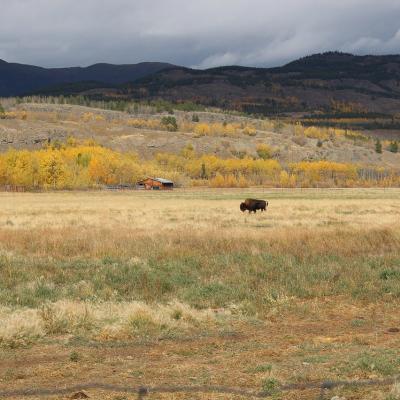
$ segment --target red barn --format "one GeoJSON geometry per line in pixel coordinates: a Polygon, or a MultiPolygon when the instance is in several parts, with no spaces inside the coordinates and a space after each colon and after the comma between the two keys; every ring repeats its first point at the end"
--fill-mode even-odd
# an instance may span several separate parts
{"type": "Polygon", "coordinates": [[[137,183],[137,187],[140,189],[151,190],[172,190],[174,186],[173,182],[169,180],[162,178],[147,178],[137,183]]]}

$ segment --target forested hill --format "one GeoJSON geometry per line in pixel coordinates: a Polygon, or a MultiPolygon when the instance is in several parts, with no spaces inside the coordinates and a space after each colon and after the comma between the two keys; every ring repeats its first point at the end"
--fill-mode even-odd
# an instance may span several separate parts
{"type": "Polygon", "coordinates": [[[292,112],[334,114],[342,114],[350,116],[394,117],[400,108],[400,55],[374,56],[356,56],[344,53],[330,52],[305,57],[278,68],[260,68],[229,66],[203,70],[198,70],[161,63],[145,63],[133,65],[121,65],[99,64],[86,68],[48,69],[0,62],[0,96],[33,93],[61,95],[81,94],[94,97],[146,100],[162,99],[174,102],[187,101],[252,113],[269,114],[292,112]]]}
{"type": "Polygon", "coordinates": [[[13,96],[29,94],[33,92],[39,91],[65,84],[77,84],[76,88],[82,87],[82,82],[90,83],[90,87],[106,86],[107,87],[133,81],[166,68],[172,67],[172,65],[165,63],[147,62],[136,64],[119,65],[105,64],[97,64],[84,68],[79,67],[65,68],[52,68],[48,69],[34,66],[7,62],[0,60],[0,96],[13,96]]]}
{"type": "Polygon", "coordinates": [[[355,114],[359,115],[369,113],[395,115],[400,108],[400,56],[356,56],[349,54],[332,52],[305,57],[281,67],[269,69],[240,67],[234,66],[216,68],[202,71],[184,68],[173,68],[145,77],[134,83],[122,86],[119,91],[123,95],[140,98],[161,98],[172,101],[181,101],[188,100],[216,106],[233,108],[242,111],[257,113],[294,112],[325,112],[355,114]]]}

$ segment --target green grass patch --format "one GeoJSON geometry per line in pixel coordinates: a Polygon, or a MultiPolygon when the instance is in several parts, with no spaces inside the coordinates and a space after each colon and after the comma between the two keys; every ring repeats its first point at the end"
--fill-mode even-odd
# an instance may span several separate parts
{"type": "MultiPolygon", "coordinates": [[[[384,297],[388,300],[400,297],[399,257],[393,256],[340,257],[336,255],[298,257],[293,255],[274,255],[264,250],[254,254],[248,251],[215,254],[211,251],[202,253],[188,249],[186,254],[160,257],[156,254],[148,260],[140,260],[105,256],[100,259],[67,259],[31,258],[20,256],[0,257],[0,305],[38,307],[43,304],[63,299],[91,301],[126,301],[167,302],[177,298],[197,308],[210,307],[224,307],[235,304],[251,315],[267,312],[270,308],[292,303],[297,299],[311,299],[329,296],[341,296],[368,301],[376,301],[384,297]]],[[[354,322],[352,326],[361,325],[361,322],[354,322]]]]}

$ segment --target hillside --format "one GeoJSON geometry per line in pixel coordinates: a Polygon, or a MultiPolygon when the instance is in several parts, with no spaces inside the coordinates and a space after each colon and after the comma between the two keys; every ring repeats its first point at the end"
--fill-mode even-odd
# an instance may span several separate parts
{"type": "Polygon", "coordinates": [[[97,64],[84,68],[79,67],[65,68],[53,68],[49,69],[27,65],[14,63],[10,63],[0,60],[0,96],[15,96],[27,94],[40,90],[45,91],[50,86],[54,92],[55,87],[66,84],[77,84],[77,88],[98,87],[107,87],[133,81],[166,68],[172,67],[172,65],[166,63],[146,62],[137,64],[127,65],[97,64]]]}
{"type": "Polygon", "coordinates": [[[162,118],[168,115],[145,107],[139,108],[135,114],[62,104],[31,104],[25,103],[9,106],[8,118],[0,119],[0,153],[10,148],[25,149],[41,149],[46,142],[65,142],[70,136],[80,140],[93,139],[99,144],[118,151],[127,152],[135,152],[145,159],[151,159],[160,151],[178,155],[185,146],[191,145],[197,154],[212,154],[222,158],[242,158],[247,156],[257,158],[257,146],[265,144],[270,147],[272,157],[284,164],[303,161],[322,160],[395,168],[400,165],[400,154],[388,151],[389,141],[383,141],[383,153],[379,154],[375,152],[375,141],[361,133],[348,132],[323,128],[308,128],[290,124],[284,124],[271,120],[252,118],[208,111],[192,113],[179,111],[174,112],[178,127],[176,132],[169,131],[161,124],[162,118]],[[197,116],[198,122],[193,122],[193,115],[197,116]]]}

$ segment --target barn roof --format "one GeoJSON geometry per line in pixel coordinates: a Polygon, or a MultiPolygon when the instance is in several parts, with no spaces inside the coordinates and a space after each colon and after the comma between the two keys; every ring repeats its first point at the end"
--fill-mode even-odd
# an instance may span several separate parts
{"type": "Polygon", "coordinates": [[[155,178],[153,179],[161,183],[168,184],[173,184],[173,182],[169,180],[162,178],[155,178]]]}
{"type": "Polygon", "coordinates": [[[146,181],[148,179],[156,181],[163,184],[173,184],[173,182],[169,180],[162,178],[155,178],[149,177],[139,182],[140,183],[146,181]]]}

